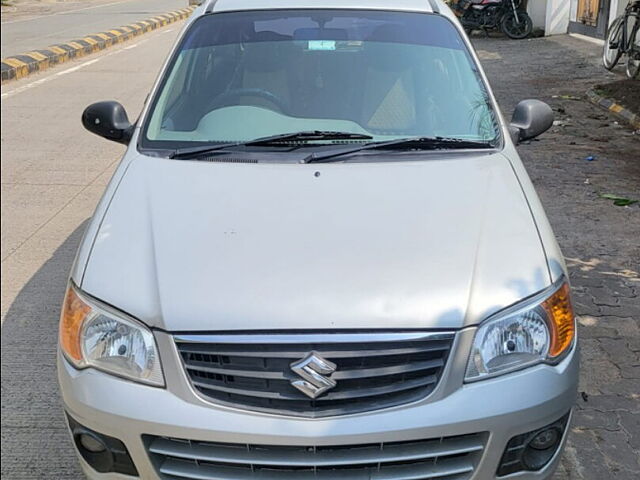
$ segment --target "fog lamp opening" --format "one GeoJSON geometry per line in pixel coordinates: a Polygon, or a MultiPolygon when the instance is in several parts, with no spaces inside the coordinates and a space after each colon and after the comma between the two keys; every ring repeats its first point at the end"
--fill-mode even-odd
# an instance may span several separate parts
{"type": "Polygon", "coordinates": [[[537,434],[531,439],[529,443],[529,447],[538,450],[545,450],[556,445],[560,439],[561,433],[559,429],[554,427],[555,428],[551,428],[543,430],[537,434]]]}
{"type": "Polygon", "coordinates": [[[80,427],[74,430],[73,435],[76,446],[83,459],[95,470],[101,473],[113,472],[114,462],[113,455],[103,440],[97,435],[80,427]]]}
{"type": "Polygon", "coordinates": [[[557,421],[538,429],[518,435],[510,439],[506,447],[497,470],[497,476],[503,476],[523,471],[537,471],[542,469],[552,460],[561,444],[568,423],[570,411],[557,421]]]}
{"type": "Polygon", "coordinates": [[[86,450],[92,453],[101,453],[107,449],[106,445],[97,437],[91,434],[87,433],[82,433],[78,435],[78,440],[81,446],[86,450]]]}
{"type": "Polygon", "coordinates": [[[74,443],[78,453],[87,464],[94,470],[100,473],[118,473],[138,477],[138,472],[126,447],[122,441],[116,438],[100,433],[82,425],[70,416],[66,415],[74,443]]]}
{"type": "Polygon", "coordinates": [[[546,428],[536,433],[527,444],[523,453],[522,462],[529,470],[538,470],[545,466],[552,458],[557,450],[562,437],[562,433],[558,427],[555,426],[550,428],[546,428]]]}

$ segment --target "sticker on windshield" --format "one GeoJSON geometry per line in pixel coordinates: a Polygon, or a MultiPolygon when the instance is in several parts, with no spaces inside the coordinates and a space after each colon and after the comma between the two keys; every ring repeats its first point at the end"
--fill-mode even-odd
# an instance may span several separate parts
{"type": "Polygon", "coordinates": [[[321,50],[328,51],[336,49],[336,41],[332,40],[308,40],[308,50],[321,50]]]}

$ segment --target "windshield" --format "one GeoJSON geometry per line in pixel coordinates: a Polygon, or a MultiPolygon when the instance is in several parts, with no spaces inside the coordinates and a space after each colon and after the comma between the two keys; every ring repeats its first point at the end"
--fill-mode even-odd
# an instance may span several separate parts
{"type": "MultiPolygon", "coordinates": [[[[451,22],[442,16],[421,13],[351,10],[273,10],[223,13],[202,16],[190,27],[172,60],[145,122],[140,145],[145,148],[180,148],[219,143],[243,142],[284,133],[314,131],[346,132],[371,136],[368,142],[385,141],[407,137],[442,137],[491,142],[498,136],[495,115],[476,67],[462,39],[451,22]]],[[[340,140],[351,143],[364,140],[340,140]]]]}

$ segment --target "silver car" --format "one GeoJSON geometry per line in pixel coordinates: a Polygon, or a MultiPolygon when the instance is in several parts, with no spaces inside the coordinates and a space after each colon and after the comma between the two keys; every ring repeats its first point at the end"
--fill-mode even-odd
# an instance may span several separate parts
{"type": "Polygon", "coordinates": [[[89,105],[81,119],[89,131],[129,146],[88,226],[71,273],[60,322],[59,380],[70,432],[84,472],[90,479],[308,480],[483,480],[496,478],[549,479],[556,467],[569,429],[578,376],[576,327],[564,261],[537,196],[514,145],[543,133],[554,121],[550,107],[533,99],[519,103],[509,124],[502,118],[477,57],[454,15],[441,0],[208,0],[198,7],[184,28],[138,120],[132,125],[120,103],[110,101],[89,105]]]}

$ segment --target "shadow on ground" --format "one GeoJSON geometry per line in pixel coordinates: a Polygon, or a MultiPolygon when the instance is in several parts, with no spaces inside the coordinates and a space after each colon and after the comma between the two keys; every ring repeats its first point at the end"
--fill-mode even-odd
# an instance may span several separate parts
{"type": "Polygon", "coordinates": [[[12,480],[29,479],[78,479],[83,478],[75,458],[63,415],[56,377],[56,353],[59,313],[69,272],[86,224],[84,221],[66,240],[20,291],[7,313],[2,328],[1,351],[2,371],[1,375],[2,395],[1,432],[2,448],[1,477],[12,480]]]}

